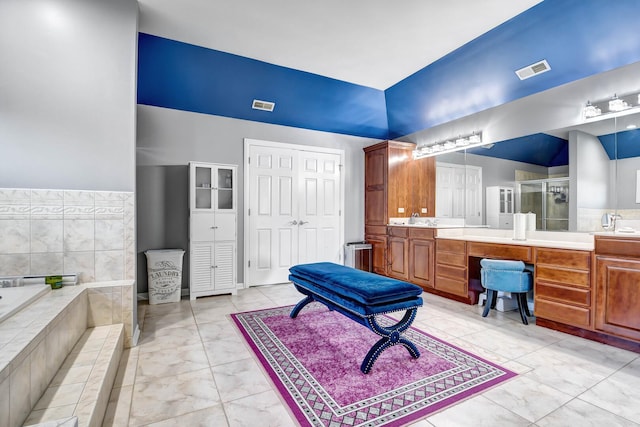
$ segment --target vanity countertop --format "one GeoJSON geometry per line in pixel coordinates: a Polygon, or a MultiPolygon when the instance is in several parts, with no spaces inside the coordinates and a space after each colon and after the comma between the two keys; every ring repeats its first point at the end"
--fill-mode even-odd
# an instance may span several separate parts
{"type": "Polygon", "coordinates": [[[487,243],[504,244],[526,246],[590,251],[594,250],[594,235],[587,233],[560,232],[544,231],[538,231],[528,232],[528,236],[526,240],[513,240],[513,230],[503,230],[480,228],[462,228],[464,229],[446,230],[439,230],[435,238],[442,238],[487,243]]]}

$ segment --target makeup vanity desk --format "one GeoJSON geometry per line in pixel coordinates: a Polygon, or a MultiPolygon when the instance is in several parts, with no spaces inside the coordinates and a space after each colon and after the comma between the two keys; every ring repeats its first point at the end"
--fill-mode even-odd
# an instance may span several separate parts
{"type": "Polygon", "coordinates": [[[640,233],[632,235],[617,233],[529,232],[526,240],[514,240],[512,230],[500,230],[481,228],[436,229],[435,242],[434,290],[424,289],[428,292],[445,295],[470,304],[476,304],[483,289],[480,283],[480,259],[485,258],[521,260],[534,268],[534,311],[537,325],[569,333],[635,351],[640,353],[640,233]]]}

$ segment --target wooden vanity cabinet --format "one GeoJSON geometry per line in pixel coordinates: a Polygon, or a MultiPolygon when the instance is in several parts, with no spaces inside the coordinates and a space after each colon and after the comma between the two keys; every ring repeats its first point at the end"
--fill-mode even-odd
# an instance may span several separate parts
{"type": "Polygon", "coordinates": [[[388,242],[386,226],[365,226],[365,240],[372,245],[372,271],[377,274],[386,275],[387,273],[387,256],[388,242]]]}
{"type": "Polygon", "coordinates": [[[409,229],[406,227],[389,226],[388,229],[388,256],[387,275],[394,278],[407,281],[409,278],[409,248],[408,235],[409,229]]]}
{"type": "Polygon", "coordinates": [[[457,297],[463,301],[467,302],[468,298],[467,267],[467,263],[466,242],[462,240],[444,239],[436,239],[435,281],[434,285],[434,289],[457,297]]]}
{"type": "Polygon", "coordinates": [[[640,341],[640,239],[609,236],[595,236],[596,280],[595,326],[596,330],[608,333],[622,338],[640,341]]]}
{"type": "Polygon", "coordinates": [[[586,251],[543,248],[535,248],[535,255],[536,263],[534,281],[534,313],[536,317],[582,328],[592,328],[593,324],[592,308],[593,300],[593,294],[591,272],[591,251],[586,251]]]}
{"type": "Polygon", "coordinates": [[[435,248],[434,229],[409,228],[408,255],[409,281],[420,286],[424,289],[430,289],[434,288],[434,252],[435,248]]]}

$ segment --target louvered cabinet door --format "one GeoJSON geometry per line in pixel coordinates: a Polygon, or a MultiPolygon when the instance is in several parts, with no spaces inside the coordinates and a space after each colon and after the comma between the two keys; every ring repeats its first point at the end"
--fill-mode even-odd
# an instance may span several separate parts
{"type": "Polygon", "coordinates": [[[235,258],[236,245],[234,241],[229,241],[227,242],[218,242],[214,244],[214,263],[213,267],[214,281],[214,287],[216,291],[228,289],[235,289],[235,273],[236,269],[235,258]]]}
{"type": "Polygon", "coordinates": [[[193,243],[192,241],[190,253],[191,276],[190,287],[190,293],[193,299],[198,296],[207,295],[214,287],[213,275],[214,273],[213,263],[214,257],[214,244],[210,242],[201,242],[193,243]]]}

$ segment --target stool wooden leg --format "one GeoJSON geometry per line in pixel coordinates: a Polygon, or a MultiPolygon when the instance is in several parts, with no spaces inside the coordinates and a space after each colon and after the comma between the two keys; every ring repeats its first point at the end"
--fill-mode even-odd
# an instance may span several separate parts
{"type": "Polygon", "coordinates": [[[487,295],[485,303],[484,311],[483,312],[482,317],[487,317],[488,313],[491,308],[495,308],[497,292],[498,291],[487,289],[487,295]]]}
{"type": "MultiPolygon", "coordinates": [[[[517,296],[517,300],[519,312],[520,313],[523,324],[528,325],[528,322],[527,317],[525,313],[526,301],[526,294],[524,293],[518,293],[517,296]],[[524,300],[524,305],[523,302],[523,298],[524,300]]],[[[528,307],[527,310],[528,312],[528,307]]]]}
{"type": "Polygon", "coordinates": [[[530,317],[531,315],[531,314],[528,307],[527,298],[527,293],[522,293],[521,296],[524,307],[524,311],[526,315],[530,317]]]}

